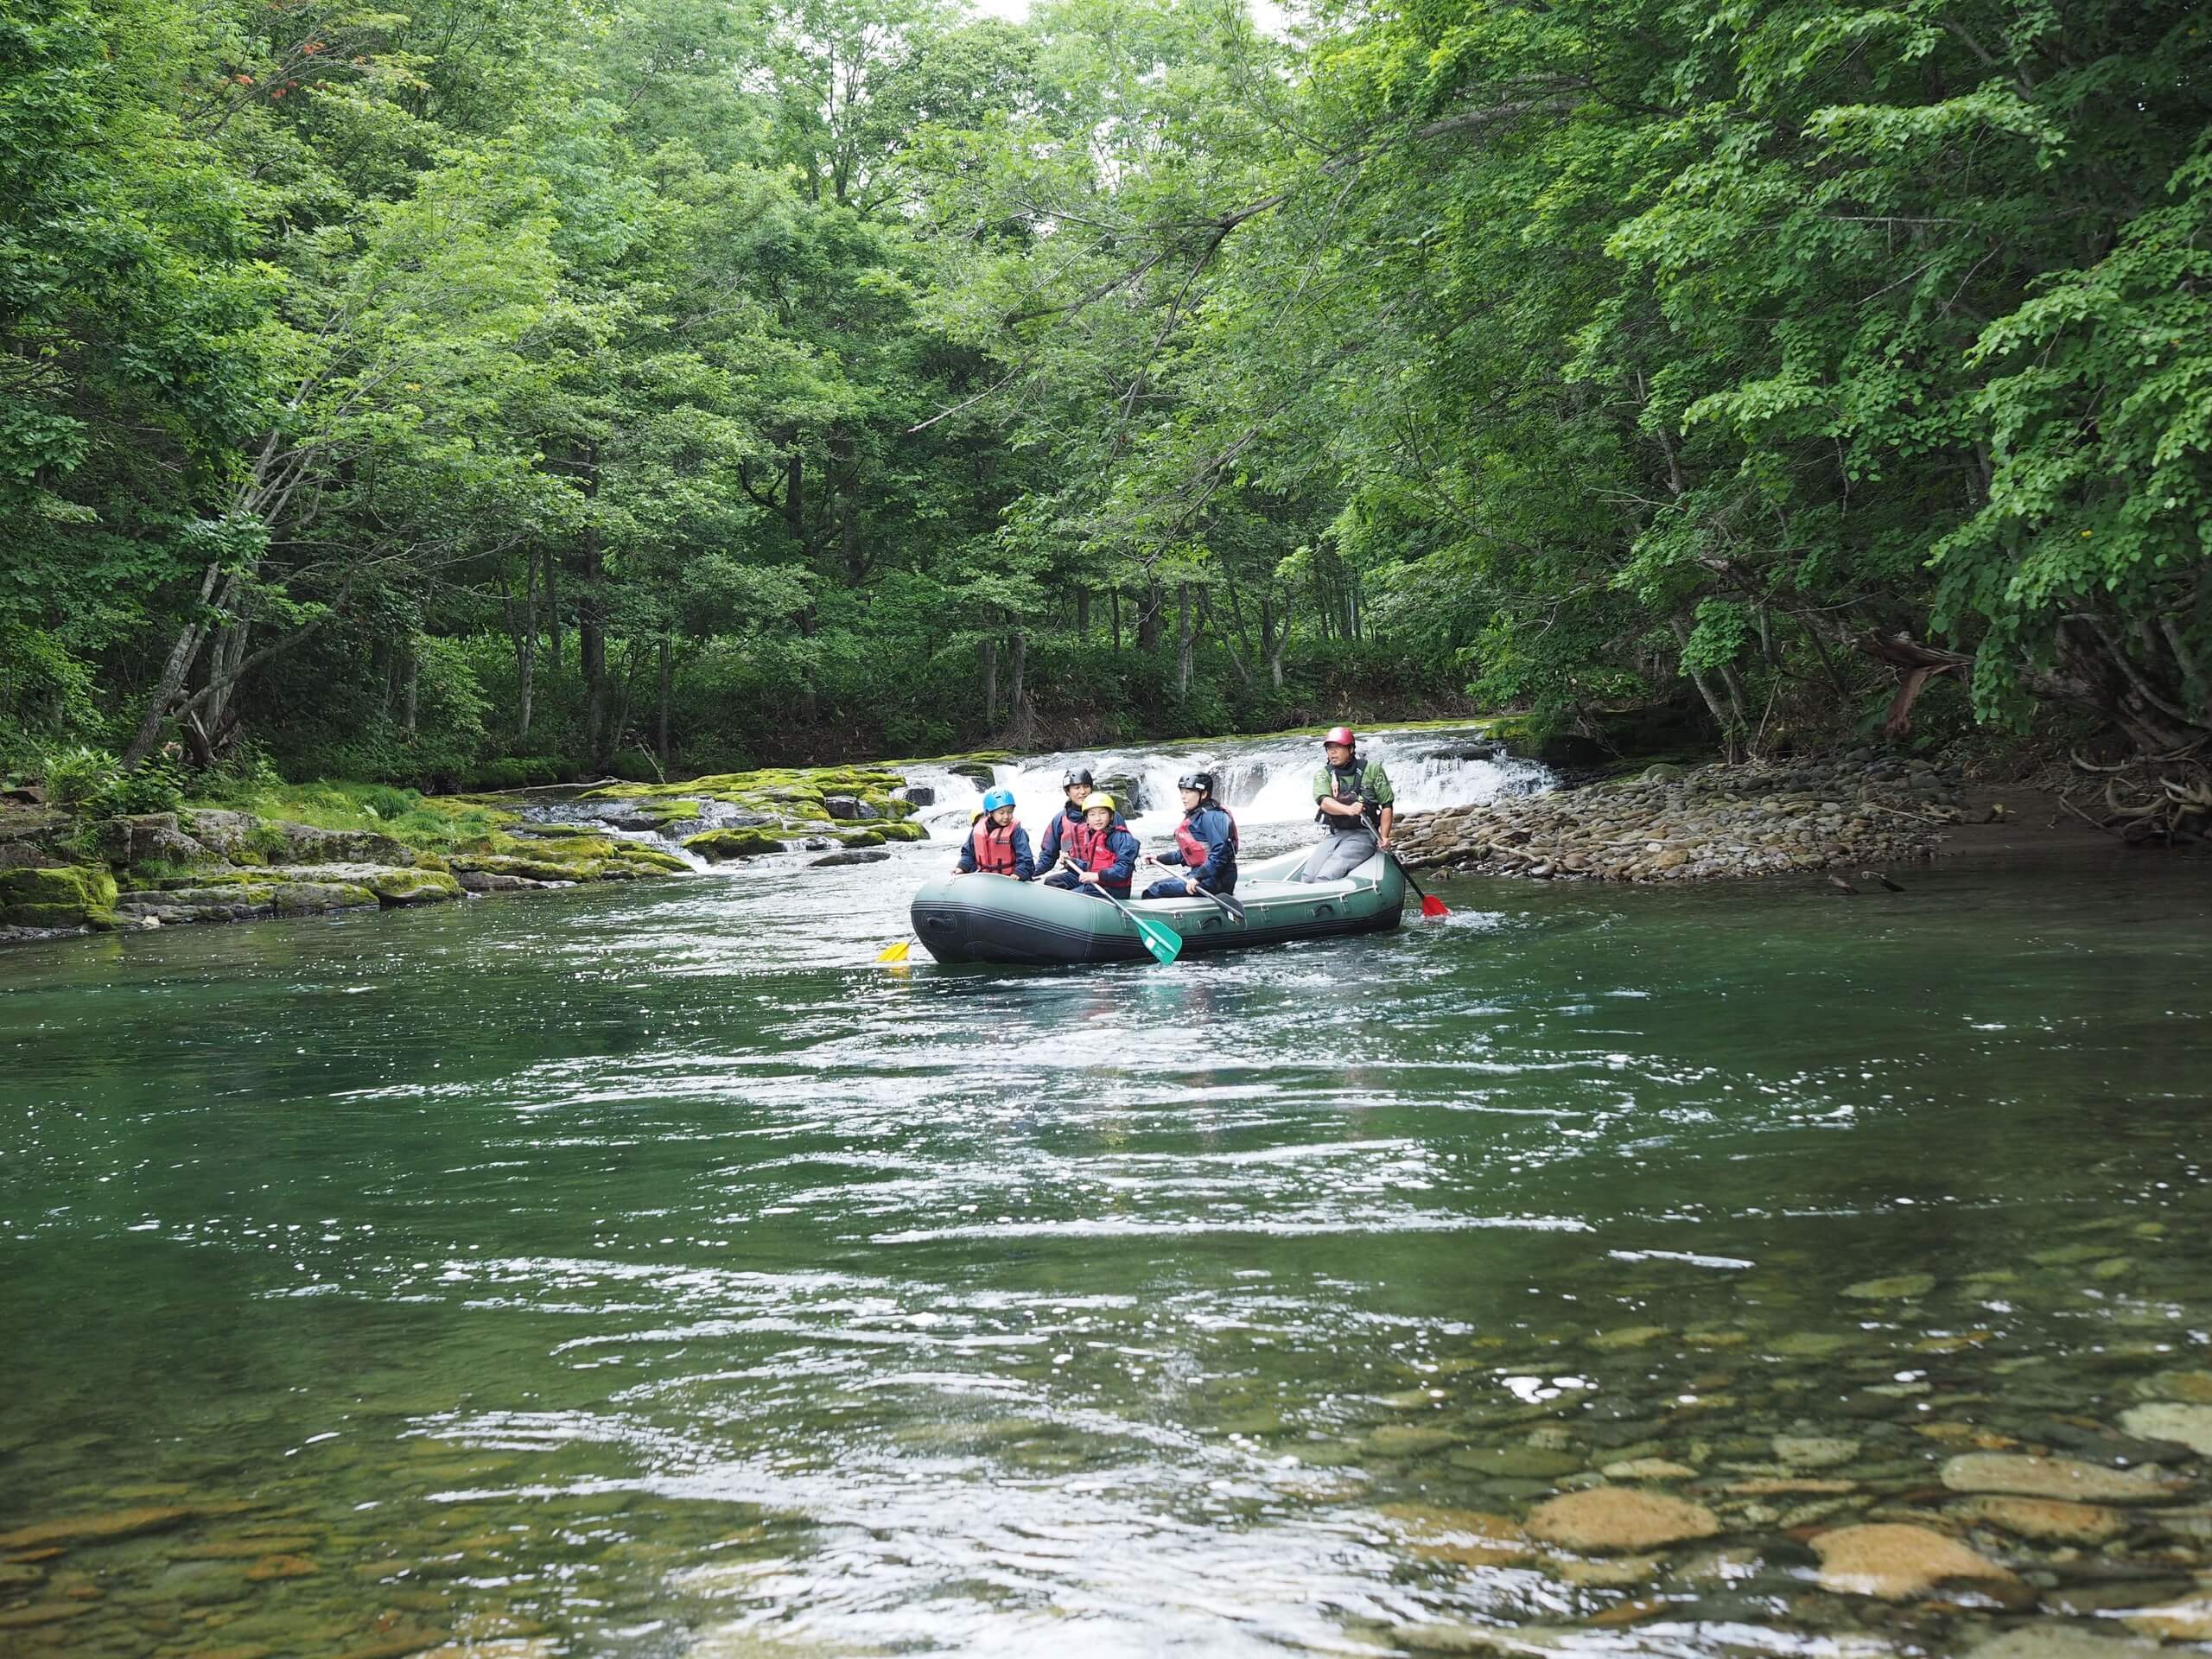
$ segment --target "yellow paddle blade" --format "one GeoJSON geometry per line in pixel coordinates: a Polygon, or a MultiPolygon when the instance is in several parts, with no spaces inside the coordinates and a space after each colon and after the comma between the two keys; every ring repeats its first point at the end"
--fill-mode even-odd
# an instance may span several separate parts
{"type": "Polygon", "coordinates": [[[887,963],[906,962],[911,948],[911,941],[901,940],[886,948],[875,959],[879,963],[887,963]]]}

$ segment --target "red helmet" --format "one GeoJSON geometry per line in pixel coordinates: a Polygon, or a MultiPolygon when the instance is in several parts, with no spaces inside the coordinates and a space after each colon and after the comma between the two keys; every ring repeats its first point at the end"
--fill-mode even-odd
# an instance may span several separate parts
{"type": "Polygon", "coordinates": [[[1356,734],[1349,726],[1339,725],[1330,729],[1322,739],[1325,746],[1341,745],[1347,747],[1356,747],[1356,734]]]}

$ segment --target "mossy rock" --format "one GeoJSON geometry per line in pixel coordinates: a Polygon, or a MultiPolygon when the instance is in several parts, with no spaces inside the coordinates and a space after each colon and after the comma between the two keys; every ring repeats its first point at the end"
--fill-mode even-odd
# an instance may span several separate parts
{"type": "Polygon", "coordinates": [[[857,830],[839,830],[830,832],[830,836],[846,849],[870,848],[881,845],[886,838],[880,825],[857,830]]]}
{"type": "Polygon", "coordinates": [[[455,874],[480,874],[520,877],[530,880],[571,884],[590,880],[594,867],[514,854],[474,851],[453,855],[448,862],[455,874]]]}
{"type": "Polygon", "coordinates": [[[615,843],[614,861],[643,873],[668,874],[688,874],[692,868],[675,854],[658,849],[626,842],[619,842],[615,843]]]}
{"type": "Polygon", "coordinates": [[[456,900],[464,896],[459,882],[449,873],[416,868],[391,868],[372,877],[364,885],[381,904],[390,906],[402,906],[456,900]]]}
{"type": "Polygon", "coordinates": [[[113,874],[102,867],[73,866],[0,870],[0,925],[54,928],[113,929],[120,924],[114,909],[118,891],[113,874]]]}
{"type": "Polygon", "coordinates": [[[888,819],[901,819],[914,816],[919,810],[916,804],[886,793],[870,792],[860,798],[881,817],[888,819]]]}
{"type": "Polygon", "coordinates": [[[928,830],[922,824],[910,820],[892,819],[881,822],[871,826],[872,830],[880,840],[906,842],[927,841],[930,837],[928,830]]]}
{"type": "Polygon", "coordinates": [[[688,849],[716,862],[785,851],[783,842],[776,836],[758,829],[726,829],[703,832],[686,838],[682,844],[688,849]]]}

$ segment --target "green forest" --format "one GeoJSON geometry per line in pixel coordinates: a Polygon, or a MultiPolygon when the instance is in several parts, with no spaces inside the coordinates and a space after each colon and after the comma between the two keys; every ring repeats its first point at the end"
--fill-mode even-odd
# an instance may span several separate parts
{"type": "Polygon", "coordinates": [[[427,0],[398,11],[302,0],[4,0],[0,48],[0,771],[73,764],[487,789],[608,773],[645,779],[772,763],[1274,728],[1328,717],[1515,709],[1557,728],[1623,708],[1676,707],[1728,753],[2042,729],[2154,754],[2212,738],[2212,39],[2199,6],[2117,0],[1422,0],[1255,14],[1232,0],[1041,0],[1018,22],[938,0],[427,0]]]}

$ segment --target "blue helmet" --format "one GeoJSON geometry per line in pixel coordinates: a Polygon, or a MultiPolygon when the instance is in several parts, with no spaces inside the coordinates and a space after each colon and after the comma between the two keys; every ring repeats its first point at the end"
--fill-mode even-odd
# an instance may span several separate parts
{"type": "Polygon", "coordinates": [[[1002,787],[988,790],[982,798],[982,810],[988,812],[1001,807],[1013,806],[1015,803],[1014,797],[1011,791],[1002,787]]]}

